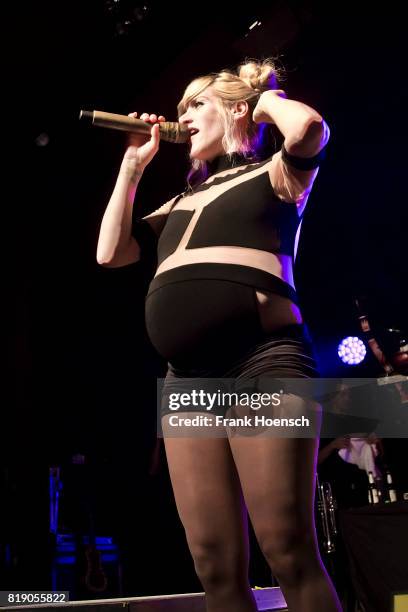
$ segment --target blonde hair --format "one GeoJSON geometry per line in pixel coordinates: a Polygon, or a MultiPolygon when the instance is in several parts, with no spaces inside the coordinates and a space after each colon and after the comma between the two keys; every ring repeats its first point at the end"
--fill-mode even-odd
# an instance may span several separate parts
{"type": "MultiPolygon", "coordinates": [[[[226,69],[219,72],[196,78],[188,85],[178,106],[178,115],[181,116],[186,110],[190,102],[210,86],[214,92],[225,131],[222,143],[226,153],[231,156],[235,152],[241,153],[250,160],[256,159],[262,146],[262,138],[263,126],[252,121],[252,113],[262,92],[271,89],[278,89],[278,80],[282,74],[282,69],[277,67],[276,60],[270,59],[260,60],[248,60],[237,68],[235,72],[226,69]],[[245,125],[237,124],[230,110],[234,103],[239,101],[246,101],[249,107],[248,119],[245,125]]],[[[190,185],[198,184],[208,176],[207,162],[193,159],[191,168],[187,178],[190,185]]]]}

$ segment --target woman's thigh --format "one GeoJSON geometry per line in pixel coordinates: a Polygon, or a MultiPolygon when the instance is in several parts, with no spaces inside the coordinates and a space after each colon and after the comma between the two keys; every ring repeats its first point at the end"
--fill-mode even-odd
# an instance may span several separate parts
{"type": "Polygon", "coordinates": [[[193,556],[220,555],[225,562],[226,554],[233,565],[247,561],[247,514],[237,472],[227,437],[171,437],[165,435],[165,446],[171,480],[178,512],[186,532],[187,539],[193,556]]]}
{"type": "MultiPolygon", "coordinates": [[[[316,456],[318,437],[296,437],[288,435],[279,438],[275,432],[264,430],[259,436],[255,428],[252,432],[233,432],[229,439],[230,446],[239,477],[248,511],[258,538],[275,542],[278,549],[298,534],[312,534],[314,526],[313,506],[315,486],[316,456]]],[[[317,407],[317,419],[319,412],[317,407]]]]}

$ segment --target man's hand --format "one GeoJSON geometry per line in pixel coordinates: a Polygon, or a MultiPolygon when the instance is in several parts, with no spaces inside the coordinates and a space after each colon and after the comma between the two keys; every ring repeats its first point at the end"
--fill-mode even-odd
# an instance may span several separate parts
{"type": "Polygon", "coordinates": [[[333,449],[338,449],[338,450],[351,447],[350,446],[351,442],[349,437],[338,437],[330,443],[333,449]]]}

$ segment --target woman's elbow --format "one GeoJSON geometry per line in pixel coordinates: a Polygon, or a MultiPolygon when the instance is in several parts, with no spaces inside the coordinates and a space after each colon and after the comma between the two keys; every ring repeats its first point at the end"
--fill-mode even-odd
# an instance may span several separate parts
{"type": "Polygon", "coordinates": [[[323,118],[321,121],[322,127],[321,139],[320,144],[321,144],[320,148],[323,148],[328,142],[330,138],[330,129],[327,123],[326,123],[323,118]]]}
{"type": "Polygon", "coordinates": [[[321,116],[319,119],[316,119],[310,122],[305,131],[304,138],[305,142],[309,144],[309,146],[316,150],[316,153],[323,148],[327,143],[329,139],[330,135],[330,130],[327,124],[321,116]]]}
{"type": "Polygon", "coordinates": [[[104,266],[108,266],[112,261],[112,257],[107,253],[106,249],[102,249],[98,244],[98,246],[96,254],[96,260],[99,265],[104,266]]]}
{"type": "Polygon", "coordinates": [[[285,143],[285,147],[289,154],[302,156],[306,157],[316,155],[328,142],[330,135],[330,130],[327,124],[322,117],[319,116],[308,121],[303,127],[300,133],[298,133],[296,138],[293,138],[291,142],[285,143]]]}
{"type": "Polygon", "coordinates": [[[107,249],[97,248],[96,260],[98,264],[104,267],[121,267],[139,261],[140,257],[140,247],[134,239],[131,239],[125,248],[117,249],[113,252],[111,252],[107,249]]]}
{"type": "Polygon", "coordinates": [[[102,257],[97,255],[96,260],[97,262],[100,266],[109,267],[110,261],[102,257]]]}

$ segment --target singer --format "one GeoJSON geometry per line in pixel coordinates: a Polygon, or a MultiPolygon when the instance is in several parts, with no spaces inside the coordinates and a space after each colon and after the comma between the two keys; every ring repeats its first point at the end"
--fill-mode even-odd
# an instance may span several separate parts
{"type": "MultiPolygon", "coordinates": [[[[166,385],[193,377],[248,379],[264,377],[304,378],[317,376],[316,366],[305,330],[293,282],[293,260],[302,216],[330,131],[319,113],[307,105],[289,98],[278,87],[279,71],[272,60],[246,62],[235,71],[226,70],[197,78],[188,85],[178,106],[179,122],[189,130],[188,146],[191,165],[185,192],[172,198],[155,211],[132,223],[132,211],[139,182],[160,146],[159,125],[165,117],[144,113],[139,118],[152,124],[151,137],[133,133],[124,155],[115,187],[102,220],[96,259],[103,266],[120,267],[143,259],[144,250],[157,247],[158,266],[146,299],[146,326],[153,345],[169,363],[166,385]],[[283,147],[265,160],[260,155],[270,124],[274,124],[283,136],[283,147]]],[[[251,519],[261,548],[292,612],[334,612],[342,608],[320,558],[316,542],[313,512],[317,443],[314,437],[238,436],[228,430],[225,436],[177,437],[165,434],[165,446],[176,503],[199,578],[205,591],[207,612],[254,612],[256,607],[248,581],[247,511],[251,519]]],[[[163,410],[164,432],[170,414],[163,410]]]]}

